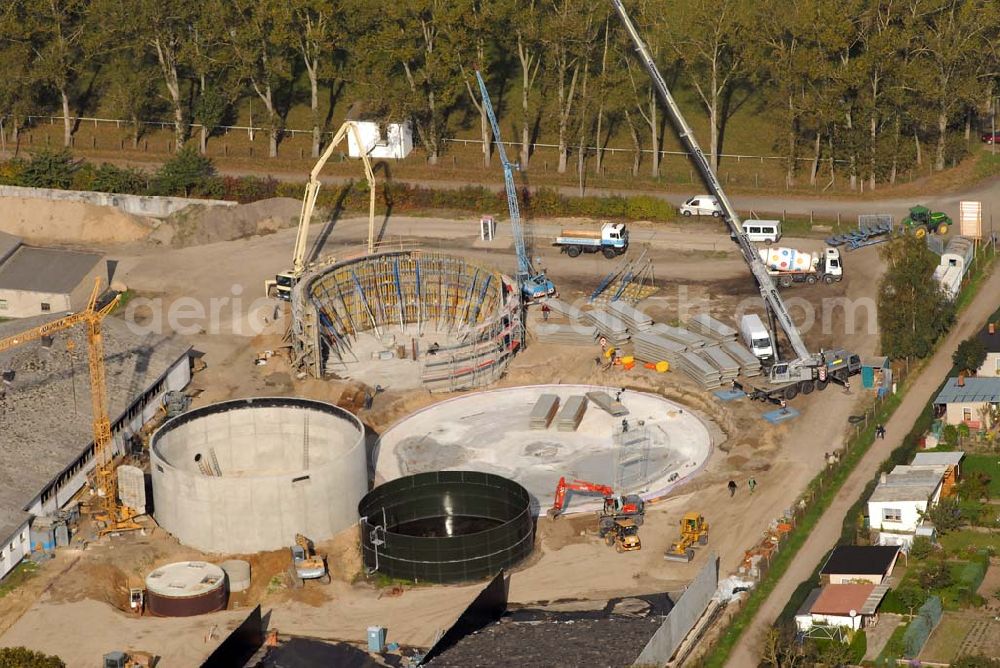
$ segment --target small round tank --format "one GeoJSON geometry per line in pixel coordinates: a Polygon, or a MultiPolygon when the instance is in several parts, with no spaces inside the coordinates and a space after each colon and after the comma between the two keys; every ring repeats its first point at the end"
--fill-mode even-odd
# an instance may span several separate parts
{"type": "Polygon", "coordinates": [[[199,561],[170,563],[153,571],[146,577],[146,608],[152,615],[168,617],[181,617],[198,615],[225,609],[228,601],[225,572],[219,566],[199,561]]]}

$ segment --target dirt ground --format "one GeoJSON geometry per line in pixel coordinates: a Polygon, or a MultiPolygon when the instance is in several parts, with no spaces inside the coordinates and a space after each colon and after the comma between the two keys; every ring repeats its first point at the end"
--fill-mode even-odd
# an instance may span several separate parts
{"type": "MultiPolygon", "coordinates": [[[[680,374],[598,369],[592,361],[598,350],[530,343],[514,361],[501,385],[553,382],[599,383],[656,391],[710,417],[724,433],[700,476],[650,507],[642,533],[643,551],[619,554],[596,539],[593,516],[539,519],[536,553],[512,572],[510,598],[515,604],[573,598],[595,600],[680,589],[714,551],[720,555],[723,576],[733,572],[770,523],[784,512],[822,465],[825,454],[842,446],[848,417],[866,397],[859,388],[847,393],[836,386],[794,401],[803,415],[775,428],[759,417],[768,408],[743,401],[724,405],[680,374]],[[689,509],[702,512],[711,525],[710,543],[691,564],[666,563],[661,554],[676,537],[678,519],[689,509]],[[731,499],[725,485],[732,478],[740,489],[731,499]],[[745,483],[752,475],[759,485],[751,495],[745,483]]],[[[118,274],[136,294],[124,315],[142,326],[181,326],[206,366],[195,375],[196,405],[237,397],[292,394],[356,406],[356,385],[298,378],[278,354],[265,366],[254,366],[253,356],[264,349],[281,350],[285,323],[274,303],[261,298],[264,278],[287,266],[295,230],[283,229],[262,236],[181,247],[166,239],[113,246],[110,252],[120,261],[118,274]],[[178,317],[178,304],[202,304],[202,316],[189,310],[178,317]]],[[[220,562],[225,555],[200,556],[156,529],[143,537],[129,536],[72,553],[65,551],[21,590],[0,601],[0,644],[19,644],[60,653],[70,665],[93,665],[95,653],[128,644],[178,657],[185,633],[197,645],[215,616],[190,621],[131,619],[119,610],[123,588],[159,564],[194,557],[220,562]],[[93,617],[109,633],[71,642],[72,634],[51,634],[51,628],[71,627],[93,617]]],[[[363,642],[369,624],[388,626],[390,641],[426,647],[476,595],[481,586],[378,588],[363,579],[354,531],[318,546],[329,554],[335,582],[291,591],[280,576],[288,560],[283,552],[249,556],[254,569],[252,591],[233,598],[232,605],[244,610],[259,601],[271,612],[271,624],[284,633],[363,642]]],[[[760,311],[759,298],[746,269],[719,225],[633,226],[632,245],[648,244],[660,290],[642,305],[657,321],[672,322],[706,305],[726,320],[745,303],[760,311]]],[[[453,251],[510,271],[515,265],[508,240],[501,237],[493,248],[482,248],[474,222],[421,218],[393,218],[385,223],[385,237],[418,240],[423,246],[453,251]]],[[[872,299],[882,267],[873,248],[846,256],[846,279],[838,285],[793,288],[788,292],[794,317],[802,316],[809,307],[822,316],[825,299],[872,299]]],[[[537,242],[535,252],[567,301],[582,299],[615,264],[596,255],[571,259],[537,242]]],[[[874,353],[877,337],[870,334],[865,310],[860,309],[852,330],[844,334],[844,309],[829,309],[830,318],[804,334],[811,350],[838,344],[863,355],[874,353]]],[[[414,410],[450,396],[422,391],[397,392],[390,389],[359,415],[376,434],[414,410]]],[[[346,219],[325,230],[316,225],[311,237],[326,238],[322,251],[337,254],[362,242],[367,220],[346,219]]],[[[553,232],[563,221],[533,221],[536,240],[553,232]]],[[[812,250],[817,241],[788,239],[787,245],[812,250]]]]}

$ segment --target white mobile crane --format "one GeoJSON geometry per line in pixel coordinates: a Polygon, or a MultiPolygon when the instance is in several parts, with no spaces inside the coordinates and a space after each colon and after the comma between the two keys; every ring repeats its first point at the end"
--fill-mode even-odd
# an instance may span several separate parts
{"type": "Polygon", "coordinates": [[[273,296],[285,301],[290,301],[293,288],[306,269],[306,259],[308,232],[321,184],[318,176],[336,148],[351,133],[359,149],[369,190],[369,221],[367,243],[367,251],[370,255],[374,251],[375,187],[375,179],[373,169],[360,132],[353,121],[345,121],[323,153],[312,170],[304,194],[293,255],[292,268],[277,274],[274,279],[265,280],[265,295],[269,297],[273,296]]]}
{"type": "Polygon", "coordinates": [[[772,401],[791,400],[800,392],[806,395],[815,389],[824,390],[830,381],[847,385],[849,376],[860,372],[860,357],[843,350],[822,351],[818,353],[811,353],[806,346],[764,263],[742,228],[742,221],[728,198],[671,94],[649,51],[620,0],[610,0],[632,42],[675,128],[711,193],[721,205],[723,217],[730,229],[730,235],[738,244],[744,259],[753,274],[770,317],[784,332],[796,356],[790,361],[776,361],[769,370],[767,387],[748,388],[748,395],[755,399],[772,401]]]}

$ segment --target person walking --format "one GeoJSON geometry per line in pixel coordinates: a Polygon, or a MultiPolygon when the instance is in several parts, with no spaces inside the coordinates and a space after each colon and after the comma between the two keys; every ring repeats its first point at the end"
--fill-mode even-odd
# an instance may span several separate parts
{"type": "Polygon", "coordinates": [[[730,480],[728,483],[728,488],[730,495],[731,499],[734,496],[737,489],[737,485],[734,480],[730,480]]]}
{"type": "Polygon", "coordinates": [[[751,493],[752,495],[757,485],[757,484],[756,480],[752,477],[748,480],[748,486],[751,493]]]}
{"type": "Polygon", "coordinates": [[[549,318],[549,315],[551,310],[548,304],[543,303],[541,309],[543,320],[547,322],[549,318]]]}

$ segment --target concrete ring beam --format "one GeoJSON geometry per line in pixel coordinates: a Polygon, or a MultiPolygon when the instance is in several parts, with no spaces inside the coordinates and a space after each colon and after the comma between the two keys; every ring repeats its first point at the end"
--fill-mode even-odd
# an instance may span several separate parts
{"type": "Polygon", "coordinates": [[[314,269],[301,278],[292,292],[292,345],[295,364],[315,377],[334,375],[394,389],[424,388],[442,392],[486,386],[500,377],[523,342],[520,302],[512,280],[492,269],[455,256],[432,252],[400,250],[355,257],[314,269]]]}
{"type": "Polygon", "coordinates": [[[182,543],[209,553],[244,554],[289,547],[299,532],[316,541],[327,539],[357,522],[356,505],[369,488],[363,425],[354,415],[338,407],[321,402],[290,398],[256,398],[223,402],[192,410],[165,423],[153,436],[150,449],[155,520],[182,543]]]}
{"type": "Polygon", "coordinates": [[[378,486],[360,501],[362,552],[366,568],[393,578],[436,583],[459,583],[489,578],[521,561],[533,549],[534,523],[530,495],[520,484],[497,475],[468,471],[442,471],[407,476],[378,486]]]}
{"type": "MultiPolygon", "coordinates": [[[[615,417],[588,399],[575,430],[565,426],[558,413],[572,405],[571,400],[597,391],[614,400],[620,388],[560,384],[513,387],[470,393],[434,404],[398,421],[381,435],[375,453],[375,481],[379,482],[428,471],[471,470],[496,474],[516,481],[527,489],[535,501],[535,512],[543,512],[552,505],[559,477],[584,480],[610,486],[619,494],[636,493],[653,501],[699,473],[711,452],[712,440],[707,424],[690,409],[658,395],[630,390],[621,393],[619,400],[629,414],[615,417]],[[559,401],[550,422],[537,429],[532,414],[543,401],[543,395],[554,395],[559,401]],[[629,429],[623,433],[623,420],[629,429]]],[[[592,511],[601,507],[598,498],[571,494],[566,512],[592,511]]]]}
{"type": "Polygon", "coordinates": [[[225,609],[228,599],[225,572],[219,566],[199,561],[170,563],[154,570],[146,578],[146,609],[151,615],[169,617],[183,617],[204,614],[225,609]]]}

